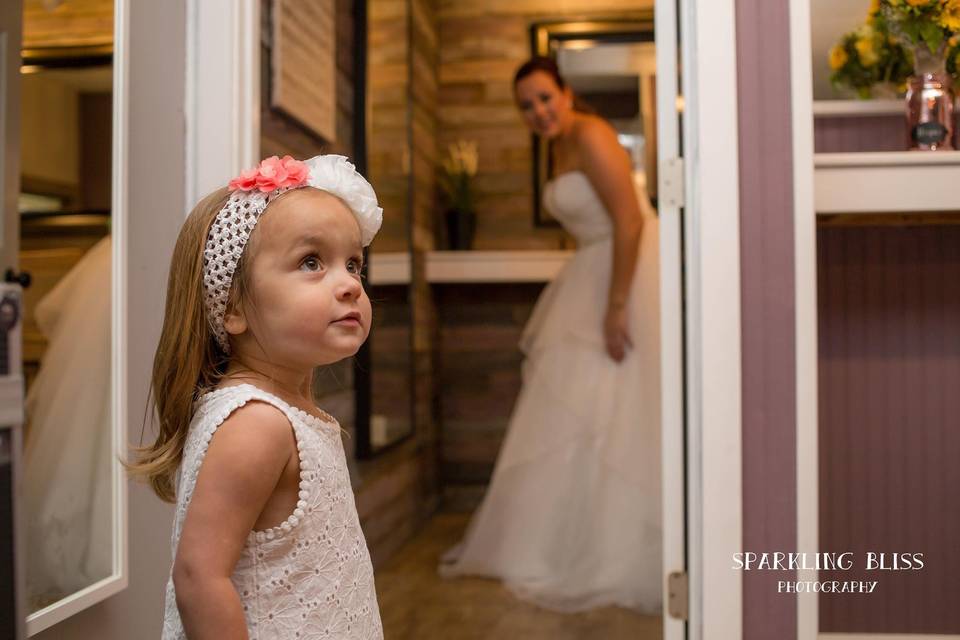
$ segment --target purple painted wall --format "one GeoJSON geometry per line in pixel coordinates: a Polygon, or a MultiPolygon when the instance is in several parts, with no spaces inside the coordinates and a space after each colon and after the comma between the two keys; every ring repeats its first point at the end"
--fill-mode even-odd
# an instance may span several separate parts
{"type": "Polygon", "coordinates": [[[904,151],[907,147],[905,118],[901,115],[885,115],[868,117],[819,116],[814,119],[814,146],[817,153],[868,151],[904,151]]]}
{"type": "MultiPolygon", "coordinates": [[[[792,147],[788,0],[737,0],[736,9],[740,176],[741,240],[743,463],[743,550],[758,552],[796,549],[795,437],[795,354],[792,147]]],[[[743,636],[744,640],[796,639],[796,595],[777,594],[777,581],[795,577],[784,572],[743,572],[743,636]]]]}
{"type": "Polygon", "coordinates": [[[863,567],[866,552],[923,553],[924,569],[899,571],[851,571],[823,574],[823,580],[878,580],[878,587],[870,596],[834,595],[820,597],[820,632],[960,634],[960,553],[960,509],[956,508],[956,494],[960,487],[960,260],[960,226],[942,226],[820,228],[818,232],[819,445],[820,449],[820,551],[854,551],[855,569],[863,567]]]}

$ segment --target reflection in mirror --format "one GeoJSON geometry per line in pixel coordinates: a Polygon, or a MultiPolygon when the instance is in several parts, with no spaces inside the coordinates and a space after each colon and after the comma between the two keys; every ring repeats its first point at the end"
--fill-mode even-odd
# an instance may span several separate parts
{"type": "MultiPolygon", "coordinates": [[[[649,22],[594,22],[546,23],[532,26],[533,48],[537,54],[555,58],[560,72],[580,101],[605,119],[616,129],[620,142],[630,154],[635,174],[644,185],[652,202],[656,206],[656,62],[652,17],[649,22]]],[[[541,195],[545,182],[554,176],[553,161],[550,147],[544,140],[534,139],[534,208],[535,224],[557,224],[541,205],[541,195]]]]}
{"type": "MultiPolygon", "coordinates": [[[[367,60],[365,130],[368,176],[384,209],[383,226],[368,251],[371,265],[409,264],[410,242],[409,238],[411,189],[410,77],[408,59],[410,54],[409,3],[392,0],[370,0],[367,4],[367,38],[365,55],[367,60]]],[[[378,278],[377,266],[370,266],[368,290],[374,310],[370,336],[365,347],[368,356],[366,371],[358,371],[357,435],[356,452],[358,458],[368,458],[401,441],[412,432],[412,319],[409,301],[409,281],[378,278]]]]}
{"type": "Polygon", "coordinates": [[[21,125],[20,268],[33,277],[24,294],[23,367],[26,386],[23,491],[25,507],[27,609],[32,615],[114,574],[114,478],[117,462],[113,455],[111,297],[112,267],[110,231],[112,196],[112,2],[80,2],[55,14],[36,2],[24,2],[24,51],[21,78],[21,125]],[[76,17],[71,10],[96,16],[96,25],[82,19],[71,29],[64,22],[76,17]]]}

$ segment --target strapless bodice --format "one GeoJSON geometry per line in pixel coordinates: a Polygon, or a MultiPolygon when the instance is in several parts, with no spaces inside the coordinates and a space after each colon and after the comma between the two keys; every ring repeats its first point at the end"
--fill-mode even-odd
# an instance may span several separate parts
{"type": "Polygon", "coordinates": [[[561,174],[547,183],[544,189],[543,203],[546,208],[577,241],[581,247],[611,237],[613,230],[612,220],[595,190],[583,171],[576,170],[561,174]]]}

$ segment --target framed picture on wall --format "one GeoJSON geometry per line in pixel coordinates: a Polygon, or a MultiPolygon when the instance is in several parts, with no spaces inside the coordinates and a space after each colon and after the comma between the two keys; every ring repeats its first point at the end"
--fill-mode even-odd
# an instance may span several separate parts
{"type": "Polygon", "coordinates": [[[336,36],[335,31],[336,3],[332,0],[321,0],[306,3],[293,0],[274,0],[272,11],[272,47],[270,104],[328,142],[336,141],[336,36]]]}

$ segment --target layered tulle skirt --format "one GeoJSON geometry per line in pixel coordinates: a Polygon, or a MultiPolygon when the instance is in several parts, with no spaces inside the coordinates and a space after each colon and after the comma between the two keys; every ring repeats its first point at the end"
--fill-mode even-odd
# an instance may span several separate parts
{"type": "Polygon", "coordinates": [[[475,575],[499,578],[520,597],[551,609],[573,612],[611,604],[655,614],[660,612],[662,588],[661,534],[658,248],[657,219],[647,216],[628,307],[630,333],[634,346],[619,364],[605,350],[602,330],[612,263],[612,244],[609,237],[579,249],[554,281],[544,290],[522,335],[523,381],[485,499],[472,519],[463,541],[445,555],[439,569],[444,576],[475,575]]]}

